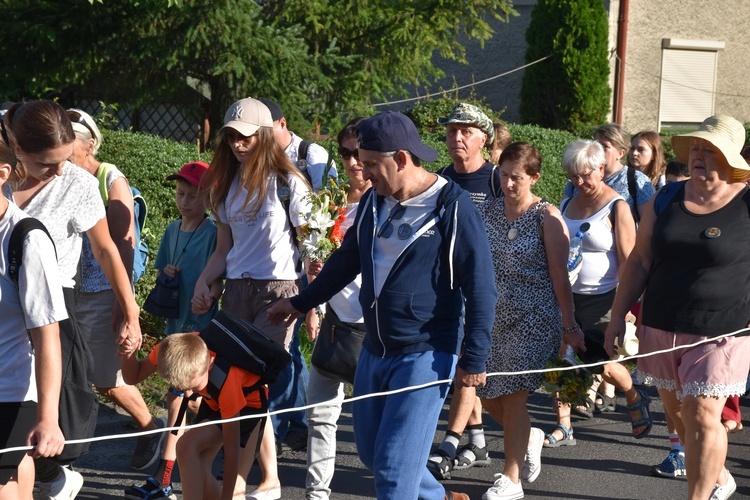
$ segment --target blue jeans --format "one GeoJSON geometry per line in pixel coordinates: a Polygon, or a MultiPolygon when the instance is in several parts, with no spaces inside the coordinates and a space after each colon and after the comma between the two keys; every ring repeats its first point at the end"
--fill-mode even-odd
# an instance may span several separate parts
{"type": "MultiPolygon", "coordinates": [[[[364,399],[353,403],[354,434],[358,452],[363,464],[374,474],[377,499],[409,499],[442,500],[445,495],[445,489],[432,475],[426,467],[438,420],[449,387],[447,383],[391,395],[364,399]]],[[[453,378],[457,356],[449,353],[432,351],[382,358],[373,355],[363,348],[358,362],[354,383],[354,396],[396,389],[453,378]]]]}
{"type": "MultiPolygon", "coordinates": [[[[280,374],[276,382],[269,385],[269,411],[305,406],[309,374],[308,369],[300,348],[299,329],[304,318],[300,318],[296,323],[289,350],[292,360],[280,374]]],[[[288,432],[293,431],[307,432],[307,423],[305,409],[271,416],[271,421],[273,426],[276,442],[283,442],[288,432]]]]}

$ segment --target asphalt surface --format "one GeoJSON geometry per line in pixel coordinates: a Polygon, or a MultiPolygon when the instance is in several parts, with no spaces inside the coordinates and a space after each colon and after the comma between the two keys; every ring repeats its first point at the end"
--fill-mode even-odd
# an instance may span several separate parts
{"type": "MultiPolygon", "coordinates": [[[[662,405],[653,388],[646,388],[653,398],[651,409],[656,423],[650,435],[640,440],[631,437],[630,425],[622,396],[618,396],[618,412],[583,420],[572,417],[577,445],[543,450],[541,475],[534,483],[524,485],[525,499],[653,499],[663,500],[687,498],[687,482],[683,479],[652,478],[648,474],[651,465],[661,462],[669,452],[662,405]]],[[[123,489],[134,482],[141,483],[149,474],[131,470],[129,465],[135,439],[123,439],[92,444],[90,452],[78,460],[74,467],[85,476],[85,485],[77,499],[104,499],[121,498],[123,489]]],[[[332,486],[334,499],[374,498],[373,476],[359,462],[353,440],[350,405],[345,404],[339,424],[336,473],[332,486]]],[[[472,499],[479,500],[494,480],[494,475],[503,469],[503,430],[485,414],[485,424],[492,465],[486,468],[475,468],[454,472],[453,479],[443,482],[448,489],[467,493],[472,499]]],[[[746,431],[730,434],[727,464],[739,487],[732,499],[750,499],[750,400],[746,397],[741,399],[746,431]]],[[[282,483],[282,499],[304,499],[305,454],[285,449],[279,460],[279,472],[282,483]]],[[[96,435],[122,434],[133,431],[129,418],[102,405],[96,435]]],[[[530,396],[529,407],[533,425],[549,431],[555,423],[548,395],[536,393],[530,396]]],[[[443,410],[435,441],[437,446],[443,436],[448,409],[447,403],[443,410]]],[[[248,492],[260,480],[256,465],[250,473],[248,492]]],[[[180,484],[175,482],[176,493],[181,493],[180,484]]]]}

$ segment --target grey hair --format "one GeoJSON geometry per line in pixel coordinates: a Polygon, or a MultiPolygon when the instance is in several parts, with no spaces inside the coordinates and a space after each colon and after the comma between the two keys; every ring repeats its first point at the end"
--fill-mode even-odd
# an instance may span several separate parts
{"type": "Polygon", "coordinates": [[[606,159],[603,147],[598,142],[591,140],[579,139],[569,144],[565,149],[563,154],[562,165],[563,169],[570,174],[577,174],[591,171],[599,168],[606,163],[606,159]]]}

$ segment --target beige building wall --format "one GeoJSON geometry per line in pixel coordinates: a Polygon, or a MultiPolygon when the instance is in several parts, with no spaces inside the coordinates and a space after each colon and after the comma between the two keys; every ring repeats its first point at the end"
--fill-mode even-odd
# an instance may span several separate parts
{"type": "MultiPolygon", "coordinates": [[[[662,39],[673,38],[724,42],[725,48],[718,52],[714,112],[728,114],[743,122],[750,121],[750,0],[631,0],[630,5],[624,89],[623,126],[632,133],[646,129],[657,130],[659,115],[662,51],[662,39]]],[[[610,6],[610,40],[615,43],[619,6],[619,0],[613,0],[610,6]]],[[[614,56],[611,68],[614,75],[614,56]]]]}

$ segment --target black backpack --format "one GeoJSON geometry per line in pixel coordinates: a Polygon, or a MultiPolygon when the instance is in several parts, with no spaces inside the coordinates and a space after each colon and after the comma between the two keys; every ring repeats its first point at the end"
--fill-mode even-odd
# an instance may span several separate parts
{"type": "Polygon", "coordinates": [[[33,230],[37,229],[41,230],[53,241],[47,229],[42,222],[34,218],[28,217],[19,221],[15,226],[11,234],[9,242],[9,258],[8,275],[12,282],[18,287],[19,270],[22,264],[23,250],[23,243],[28,233],[33,230]]]}
{"type": "MultiPolygon", "coordinates": [[[[291,356],[282,345],[270,339],[260,330],[251,323],[233,314],[221,310],[206,328],[199,333],[209,349],[217,354],[209,374],[208,393],[212,399],[217,400],[231,367],[236,366],[259,376],[259,380],[251,386],[242,389],[246,396],[254,391],[259,391],[263,411],[267,408],[267,398],[262,386],[276,381],[279,375],[291,360],[291,356]]],[[[187,409],[189,398],[183,398],[176,422],[181,422],[187,409]]],[[[172,431],[175,435],[178,431],[172,431]]]]}

